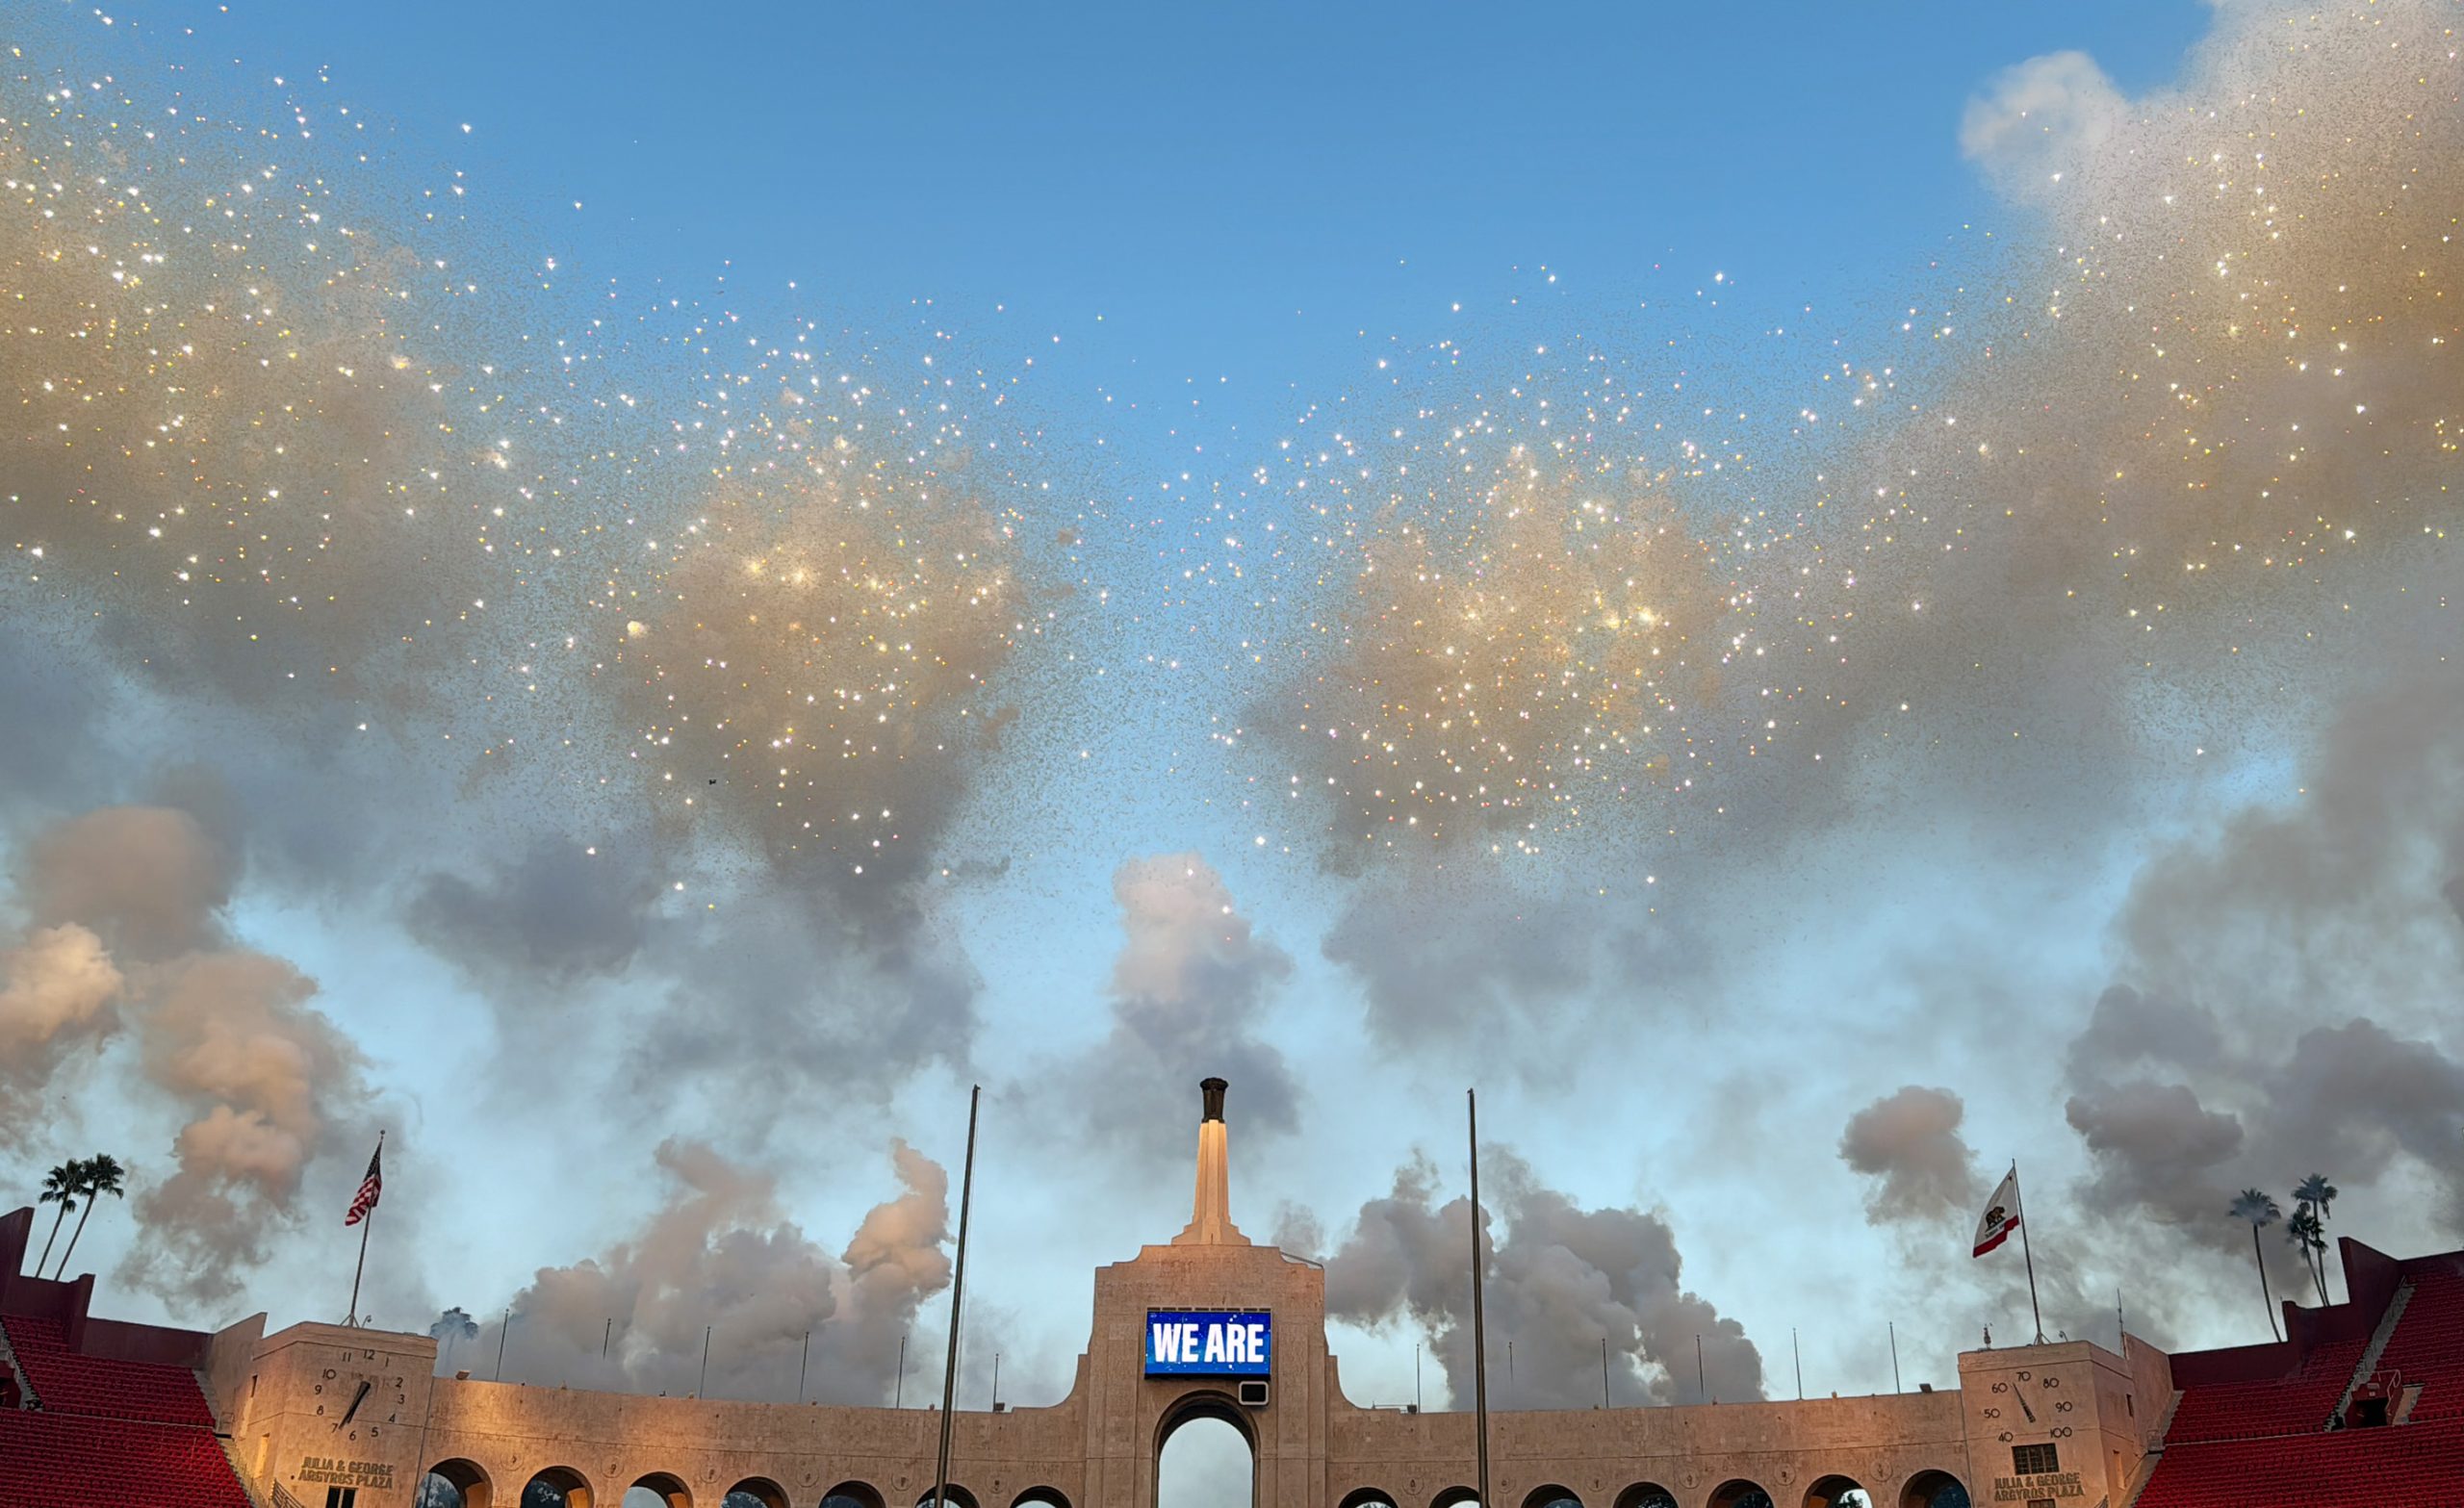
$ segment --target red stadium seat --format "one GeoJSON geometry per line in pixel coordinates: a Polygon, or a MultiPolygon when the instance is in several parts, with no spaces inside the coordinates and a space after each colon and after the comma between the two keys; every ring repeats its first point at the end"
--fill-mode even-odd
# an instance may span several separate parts
{"type": "Polygon", "coordinates": [[[116,1361],[79,1355],[68,1350],[63,1327],[51,1320],[13,1316],[0,1322],[37,1396],[46,1411],[213,1428],[213,1416],[192,1372],[183,1367],[116,1361]]]}
{"type": "Polygon", "coordinates": [[[2421,1390],[2403,1423],[2325,1430],[2326,1419],[2365,1348],[2357,1340],[2322,1346],[2291,1376],[2270,1380],[2190,1387],[2181,1394],[2161,1458],[2135,1508],[2242,1508],[2258,1501],[2275,1508],[2380,1508],[2464,1502],[2464,1273],[2448,1266],[2407,1266],[2402,1274],[2413,1291],[2373,1372],[2421,1390]]]}
{"type": "Polygon", "coordinates": [[[2382,1370],[2393,1370],[2406,1388],[2418,1384],[2423,1388],[2409,1418],[2418,1422],[2464,1419],[2464,1273],[2432,1270],[2414,1277],[2414,1292],[2378,1364],[2382,1370]]]}
{"type": "Polygon", "coordinates": [[[122,1508],[249,1508],[249,1501],[215,1434],[213,1415],[193,1373],[185,1368],[80,1355],[68,1349],[64,1328],[55,1321],[13,1316],[0,1323],[40,1407],[0,1410],[0,1508],[60,1508],[73,1504],[113,1504],[122,1508]]]}
{"type": "Polygon", "coordinates": [[[207,1430],[34,1411],[0,1411],[0,1508],[59,1508],[67,1504],[114,1504],[120,1508],[249,1508],[249,1501],[215,1437],[207,1430]]]}

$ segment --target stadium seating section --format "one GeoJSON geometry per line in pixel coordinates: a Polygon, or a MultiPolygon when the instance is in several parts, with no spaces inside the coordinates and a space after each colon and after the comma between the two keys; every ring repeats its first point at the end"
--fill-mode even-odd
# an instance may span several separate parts
{"type": "Polygon", "coordinates": [[[2243,1508],[2261,1501],[2275,1508],[2359,1508],[2464,1503],[2464,1275],[2444,1258],[2404,1269],[2411,1295],[2372,1372],[2396,1380],[2399,1399],[2412,1399],[2392,1423],[2378,1427],[2326,1427],[2366,1349],[2366,1341],[2336,1342],[2318,1346],[2291,1375],[2272,1379],[2191,1386],[2180,1396],[2158,1465],[2131,1508],[2243,1508]]]}
{"type": "Polygon", "coordinates": [[[2262,1441],[2214,1442],[2169,1447],[2136,1508],[2426,1508],[2457,1502],[2464,1471],[2464,1420],[2293,1436],[2262,1441]]]}
{"type": "Polygon", "coordinates": [[[57,1321],[12,1316],[0,1323],[40,1407],[0,1411],[0,1508],[66,1508],[70,1505],[112,1504],[118,1508],[249,1508],[249,1502],[215,1435],[213,1416],[193,1374],[184,1368],[76,1355],[57,1321]]]}
{"type": "Polygon", "coordinates": [[[2380,1371],[2393,1370],[2404,1386],[2421,1385],[2422,1391],[2409,1416],[2415,1423],[2464,1419],[2464,1273],[2437,1272],[2416,1277],[2412,1298],[2377,1365],[2380,1371]]]}
{"type": "Polygon", "coordinates": [[[2191,1388],[2184,1392],[2168,1436],[2169,1444],[2250,1439],[2322,1430],[2362,1355],[2366,1342],[2354,1341],[2322,1346],[2292,1378],[2191,1388]]]}

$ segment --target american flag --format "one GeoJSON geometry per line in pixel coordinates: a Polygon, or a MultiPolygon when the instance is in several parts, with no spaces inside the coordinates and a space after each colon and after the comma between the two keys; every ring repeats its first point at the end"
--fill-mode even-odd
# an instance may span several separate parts
{"type": "Polygon", "coordinates": [[[381,1163],[382,1137],[372,1156],[368,1170],[347,1211],[345,1223],[346,1227],[358,1223],[370,1214],[378,1203],[382,1186],[381,1163]]]}

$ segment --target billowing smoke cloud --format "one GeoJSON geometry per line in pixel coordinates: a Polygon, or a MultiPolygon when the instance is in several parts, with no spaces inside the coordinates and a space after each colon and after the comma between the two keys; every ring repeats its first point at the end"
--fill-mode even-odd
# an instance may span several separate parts
{"type": "MultiPolygon", "coordinates": [[[[699,1388],[706,1331],[709,1396],[789,1401],[810,1342],[807,1398],[832,1402],[881,1403],[892,1394],[902,1335],[913,1326],[920,1305],[950,1282],[948,1179],[941,1166],[902,1142],[892,1142],[889,1158],[904,1191],[872,1210],[837,1259],[782,1214],[771,1176],[732,1163],[699,1142],[672,1138],[658,1147],[655,1161],[674,1188],[636,1237],[568,1267],[543,1268],[514,1301],[506,1344],[506,1379],[683,1395],[699,1388]]],[[[492,1354],[502,1318],[487,1325],[469,1354],[492,1354]]]]}
{"type": "Polygon", "coordinates": [[[1967,107],[1959,131],[1962,150],[1988,169],[2005,192],[2018,198],[2043,198],[2065,171],[2074,172],[2097,156],[2128,122],[2130,107],[2092,57],[2073,50],[2035,58],[2005,70],[1967,107]]]}
{"type": "Polygon", "coordinates": [[[1188,1154],[1181,1131],[1161,1140],[1159,1129],[1188,1127],[1197,1082],[1221,1075],[1237,1086],[1243,1131],[1289,1132],[1298,1125],[1298,1093],[1291,1064],[1262,1035],[1274,993],[1292,971],[1292,959],[1241,913],[1221,877],[1195,852],[1129,859],[1115,872],[1113,886],[1124,938],[1111,973],[1111,1028],[1099,1044],[1053,1076],[1072,1110],[1107,1147],[1178,1161],[1188,1154]]]}
{"type": "Polygon", "coordinates": [[[455,873],[432,873],[422,880],[404,914],[407,927],[425,944],[489,977],[509,977],[514,988],[530,982],[563,983],[620,971],[630,962],[650,927],[660,889],[645,844],[610,840],[588,845],[536,835],[508,859],[475,879],[455,873]]]}
{"type": "Polygon", "coordinates": [[[16,946],[0,952],[0,1148],[22,1144],[28,1131],[47,1119],[38,1112],[40,1097],[76,1049],[98,1042],[117,1025],[112,1008],[125,982],[93,932],[80,925],[66,924],[34,930],[16,946]]]}
{"type": "MultiPolygon", "coordinates": [[[[1549,855],[1533,868],[1569,902],[1613,890],[1624,907],[1736,907],[1798,857],[1792,840],[1864,809],[1987,812],[2000,828],[2040,824],[2066,838],[2130,817],[2143,780],[2169,780],[2208,737],[2246,753],[2282,724],[2287,692],[2422,668],[2453,627],[2410,614],[2457,585],[2439,529],[2451,524],[2464,325],[2451,217],[2464,183],[2464,115],[2447,20],[2436,7],[2303,9],[2224,7],[2177,85],[2132,100],[2076,53],[2030,62],[1988,86],[1960,131],[1967,154],[2023,202],[2020,248],[1907,323],[1925,346],[1835,363],[1810,386],[1786,458],[1722,442],[1695,373],[1656,370],[1569,337],[1557,364],[1524,356],[1508,392],[1412,394],[1421,406],[1290,451],[1298,525],[1287,558],[1327,605],[1289,629],[1249,748],[1275,751],[1271,778],[1317,805],[1336,870],[1460,867],[1473,854],[1549,855]],[[1716,882],[1644,892],[1630,869],[1674,855],[1716,857],[1716,882]],[[2322,618],[2362,627],[2334,637],[2304,631],[2322,618]]],[[[1459,954],[1523,945],[1522,907],[1450,931],[1431,908],[1399,919],[1387,889],[1359,890],[1335,931],[1338,959],[1390,995],[1423,934],[1448,930],[1459,954]]],[[[1589,996],[1614,948],[1581,944],[1544,972],[1538,1010],[1589,996]]],[[[1424,1031],[1393,1034],[1426,1050],[1459,1050],[1447,992],[1424,1031]]]]}
{"type": "Polygon", "coordinates": [[[134,1208],[147,1238],[122,1275],[200,1305],[221,1302],[239,1292],[245,1270],[263,1264],[300,1213],[297,1199],[308,1164],[328,1143],[346,1106],[360,1101],[364,1061],[355,1046],[310,1004],[317,985],[283,960],[242,948],[183,956],[152,972],[140,1023],[142,1068],[149,1082],[193,1116],[174,1140],[177,1169],[170,1179],[141,1193],[134,1208]]]}
{"type": "Polygon", "coordinates": [[[8,957],[0,995],[0,1029],[11,1048],[0,1075],[0,1131],[25,1138],[24,1095],[46,1085],[67,1051],[125,1024],[134,1039],[136,1081],[148,1100],[171,1104],[187,1120],[171,1145],[176,1169],[162,1179],[142,1149],[130,1149],[141,1238],[121,1275],[185,1306],[205,1307],[226,1300],[295,1224],[304,1175],[345,1117],[335,1107],[367,1103],[358,1049],[311,1004],[317,986],[285,961],[234,943],[220,916],[238,880],[234,852],[189,810],[165,805],[100,808],[56,824],[28,842],[17,893],[38,927],[8,957]]]}
{"type": "Polygon", "coordinates": [[[1460,873],[1414,873],[1396,880],[1363,882],[1322,943],[1324,957],[1351,972],[1366,992],[1369,1027],[1383,1042],[1403,1047],[1426,1033],[1450,1037],[1508,1011],[1527,1021],[1543,1017],[1591,978],[1601,944],[1601,931],[1579,907],[1546,893],[1520,895],[1504,877],[1476,863],[1460,873]]]}
{"type": "Polygon", "coordinates": [[[2444,893],[2464,863],[2464,691],[2445,675],[2356,700],[2340,709],[2293,801],[2251,805],[2162,850],[2142,868],[2116,926],[2120,974],[2069,1049],[2067,1116],[2093,1158],[2082,1200],[2124,1244],[2150,1229],[2239,1253],[2248,1235],[2223,1216],[2237,1189],[2261,1187],[2289,1208],[2293,1182],[2324,1171],[2346,1191],[2342,1212],[2372,1198],[2386,1229],[2425,1243],[2451,1242],[2464,1228],[2464,925],[2444,893]]]}
{"type": "MultiPolygon", "coordinates": [[[[303,134],[277,167],[192,102],[139,137],[65,82],[85,65],[64,35],[43,35],[0,114],[0,174],[27,190],[0,214],[0,257],[18,314],[0,335],[0,459],[10,474],[12,617],[98,662],[84,680],[0,665],[0,697],[39,728],[0,734],[0,770],[32,772],[6,801],[63,768],[112,766],[63,800],[113,801],[151,771],[101,738],[104,707],[136,706],[180,732],[179,758],[218,767],[239,798],[223,839],[245,854],[251,884],[394,914],[497,1006],[509,1035],[615,1020],[608,1041],[655,1044],[762,1115],[792,1112],[791,1078],[819,1064],[884,1096],[923,1059],[966,1055],[980,981],[927,893],[952,814],[1038,738],[1042,703],[1014,662],[1057,623],[1015,530],[1037,449],[990,382],[954,389],[947,346],[920,371],[865,350],[828,353],[808,323],[742,345],[732,371],[680,378],[667,341],[704,316],[661,298],[634,351],[605,347],[544,370],[526,358],[570,311],[522,294],[485,232],[388,213],[393,186],[303,134]],[[619,975],[688,1010],[563,1011],[619,975]],[[712,986],[714,954],[779,987],[712,986]]],[[[202,917],[222,900],[189,897],[173,911],[202,917]]],[[[672,1076],[644,1071],[627,1088],[664,1089],[672,1076]]],[[[198,944],[147,936],[157,958],[198,944]]]]}
{"type": "MultiPolygon", "coordinates": [[[[1622,1405],[1760,1398],[1765,1385],[1758,1351],[1734,1319],[1723,1317],[1709,1300],[1683,1289],[1674,1233],[1657,1215],[1629,1209],[1583,1210],[1563,1193],[1542,1187],[1520,1158],[1493,1148],[1484,1157],[1497,1195],[1484,1215],[1492,1254],[1485,1297],[1493,1399],[1498,1398],[1507,1341],[1514,1342],[1514,1407],[1585,1407],[1600,1401],[1602,1342],[1605,1339],[1617,1375],[1611,1398],[1622,1405]]],[[[1400,1167],[1390,1194],[1368,1202],[1325,1264],[1328,1316],[1371,1327],[1406,1322],[1425,1332],[1458,1407],[1472,1394],[1469,1198],[1433,1206],[1437,1169],[1424,1159],[1400,1167]]],[[[1288,1214],[1279,1241],[1299,1252],[1323,1235],[1303,1215],[1288,1214]]]]}
{"type": "Polygon", "coordinates": [[[117,956],[138,960],[159,960],[210,946],[219,939],[216,915],[229,899],[232,860],[193,814],[176,807],[148,805],[101,808],[63,822],[33,841],[21,883],[38,924],[76,921],[90,927],[117,956]]]}
{"type": "Polygon", "coordinates": [[[1959,1131],[1965,1111],[1961,1097],[1948,1089],[1907,1086],[1858,1112],[1847,1124],[1839,1143],[1839,1156],[1854,1170],[1877,1180],[1868,1196],[1868,1216],[1876,1222],[1923,1221],[1973,1213],[1980,1191],[1972,1152],[1959,1131]]]}

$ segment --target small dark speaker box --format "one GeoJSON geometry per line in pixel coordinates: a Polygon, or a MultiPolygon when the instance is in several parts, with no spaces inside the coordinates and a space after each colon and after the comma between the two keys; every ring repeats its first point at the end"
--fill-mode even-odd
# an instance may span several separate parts
{"type": "Polygon", "coordinates": [[[1241,1405],[1250,1408],[1262,1408],[1268,1405],[1270,1398],[1270,1384],[1264,1380],[1243,1380],[1238,1385],[1238,1397],[1241,1405]]]}

